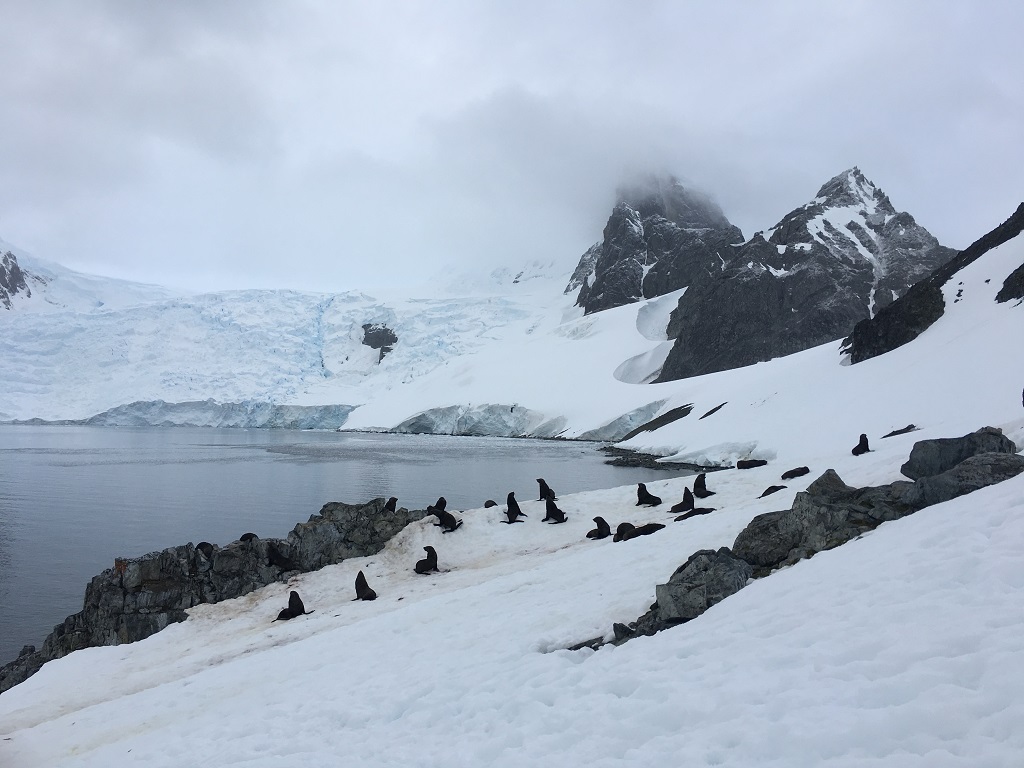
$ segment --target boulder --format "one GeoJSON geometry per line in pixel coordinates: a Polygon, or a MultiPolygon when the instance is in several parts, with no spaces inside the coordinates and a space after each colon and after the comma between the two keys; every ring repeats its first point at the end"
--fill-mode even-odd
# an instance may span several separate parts
{"type": "Polygon", "coordinates": [[[937,475],[922,478],[915,483],[905,498],[916,507],[921,508],[946,501],[1016,476],[1024,471],[1024,456],[1014,453],[983,453],[966,459],[951,469],[937,475]]]}
{"type": "Polygon", "coordinates": [[[943,473],[970,457],[983,453],[1017,453],[1017,446],[998,429],[993,427],[984,427],[975,432],[956,438],[946,438],[918,441],[913,447],[908,461],[899,468],[903,475],[915,480],[943,473]]]}
{"type": "Polygon", "coordinates": [[[695,618],[712,606],[743,588],[753,575],[753,570],[749,563],[737,557],[726,547],[717,550],[701,550],[696,552],[674,572],[666,584],[656,585],[658,619],[667,625],[695,618]]]}

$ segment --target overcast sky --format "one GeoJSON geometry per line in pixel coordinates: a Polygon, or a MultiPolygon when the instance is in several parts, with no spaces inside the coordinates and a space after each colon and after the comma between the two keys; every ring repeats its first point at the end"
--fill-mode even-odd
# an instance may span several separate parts
{"type": "Polygon", "coordinates": [[[945,244],[960,249],[1006,218],[1024,198],[1024,3],[954,1],[810,2],[370,2],[223,0],[0,1],[0,237],[36,255],[83,271],[199,289],[278,287],[341,290],[412,281],[453,263],[517,265],[533,259],[557,260],[571,270],[583,250],[599,238],[620,181],[638,172],[669,171],[708,191],[747,237],[811,198],[825,180],[854,164],[945,244]]]}

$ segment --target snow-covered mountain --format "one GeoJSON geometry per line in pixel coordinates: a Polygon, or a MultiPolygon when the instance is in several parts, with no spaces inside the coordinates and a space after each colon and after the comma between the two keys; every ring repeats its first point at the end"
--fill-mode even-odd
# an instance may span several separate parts
{"type": "MultiPolygon", "coordinates": [[[[713,513],[676,523],[660,508],[639,508],[633,486],[558,498],[567,524],[543,525],[540,502],[523,502],[527,523],[502,526],[497,509],[465,510],[460,530],[445,536],[427,520],[410,524],[377,555],[351,559],[223,603],[193,607],[187,620],[134,645],[84,649],[46,664],[36,675],[0,696],[0,764],[16,766],[180,765],[203,760],[221,765],[497,765],[949,766],[1014,765],[1024,750],[1019,722],[1024,715],[1024,619],[1019,608],[1024,569],[1024,476],[933,506],[757,580],[688,623],[614,648],[567,650],[645,612],[661,585],[694,550],[727,547],[755,516],[792,505],[795,495],[830,467],[851,487],[892,483],[917,440],[959,436],[989,424],[1023,447],[1024,300],[996,301],[1008,276],[1024,264],[1024,241],[1018,236],[980,255],[941,287],[946,311],[911,342],[853,365],[844,364],[838,340],[769,362],[663,384],[622,386],[660,399],[656,414],[687,414],[639,433],[625,444],[683,460],[715,463],[750,457],[766,459],[766,467],[709,474],[713,513]],[[667,522],[656,534],[622,542],[585,538],[595,513],[611,522],[667,522]],[[293,588],[316,613],[272,624],[293,588]],[[421,576],[411,569],[426,545],[436,547],[443,573],[421,576]],[[784,470],[803,464],[811,470],[770,497],[758,497],[784,470]],[[379,595],[373,603],[353,602],[352,582],[361,570],[379,595]],[[859,433],[868,433],[872,451],[852,456],[859,433]],[[911,432],[882,437],[912,423],[911,432]]],[[[500,372],[531,393],[556,386],[546,370],[580,343],[618,359],[630,320],[635,336],[654,335],[635,305],[533,325],[532,302],[522,295],[514,334],[485,329],[513,347],[500,372]],[[518,333],[546,343],[516,345],[518,333]]],[[[465,353],[481,364],[463,369],[454,355],[416,380],[454,387],[456,401],[484,402],[501,385],[486,372],[501,356],[487,340],[465,353]]],[[[597,423],[610,408],[601,398],[613,391],[589,369],[569,381],[577,408],[566,423],[597,423]]],[[[677,478],[649,483],[649,490],[674,504],[691,479],[677,478]]],[[[399,354],[407,306],[389,305],[398,341],[379,369],[399,354]]],[[[408,394],[377,403],[375,414],[397,413],[408,394]]]]}

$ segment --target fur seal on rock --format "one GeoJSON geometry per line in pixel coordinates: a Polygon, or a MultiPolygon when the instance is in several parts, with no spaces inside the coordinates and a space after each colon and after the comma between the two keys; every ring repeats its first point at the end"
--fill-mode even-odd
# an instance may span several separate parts
{"type": "Polygon", "coordinates": [[[415,572],[419,574],[426,574],[432,571],[439,572],[437,561],[437,554],[433,547],[426,545],[423,549],[427,552],[426,558],[419,560],[414,567],[415,572]]]}
{"type": "Polygon", "coordinates": [[[377,595],[375,591],[369,586],[361,569],[355,580],[356,600],[362,600],[371,601],[376,599],[377,595]]]}
{"type": "Polygon", "coordinates": [[[662,504],[662,499],[650,493],[647,489],[645,483],[638,483],[637,495],[638,499],[636,506],[644,505],[649,506],[656,506],[662,504]]]}
{"type": "Polygon", "coordinates": [[[315,611],[305,611],[303,602],[296,591],[290,591],[289,602],[288,607],[282,610],[274,621],[281,620],[288,620],[297,616],[309,614],[315,611]]]}
{"type": "Polygon", "coordinates": [[[665,527],[665,525],[658,523],[648,523],[640,526],[636,526],[627,522],[619,524],[612,541],[624,541],[641,536],[653,533],[665,527]]]}
{"type": "Polygon", "coordinates": [[[504,522],[507,524],[511,524],[517,522],[523,522],[517,518],[520,517],[527,517],[521,510],[514,496],[514,492],[509,492],[507,499],[507,506],[506,515],[508,519],[504,522]]]}
{"type": "Polygon", "coordinates": [[[768,463],[766,460],[754,459],[737,460],[736,469],[750,469],[766,465],[768,463]]]}
{"type": "Polygon", "coordinates": [[[596,540],[605,538],[612,535],[611,530],[609,525],[602,517],[598,516],[593,519],[597,527],[586,534],[586,538],[596,540]]]}
{"type": "Polygon", "coordinates": [[[195,546],[196,551],[201,552],[207,560],[211,559],[213,554],[214,548],[212,544],[208,542],[203,541],[195,546]]]}
{"type": "Polygon", "coordinates": [[[549,496],[554,499],[557,499],[553,491],[543,478],[536,478],[539,485],[539,501],[545,501],[549,496]]]}
{"type": "Polygon", "coordinates": [[[542,519],[542,523],[552,519],[553,524],[565,523],[567,519],[565,513],[560,510],[555,503],[554,499],[554,495],[549,489],[549,494],[546,498],[546,515],[542,519]]]}
{"type": "Polygon", "coordinates": [[[464,521],[458,520],[450,513],[442,509],[433,508],[431,512],[439,521],[433,525],[442,528],[442,534],[452,532],[461,526],[464,521]]]}
{"type": "Polygon", "coordinates": [[[794,468],[785,472],[781,475],[781,480],[787,480],[796,478],[808,474],[810,471],[807,466],[803,466],[794,468]]]}
{"type": "Polygon", "coordinates": [[[485,500],[483,507],[485,508],[489,508],[497,506],[496,502],[490,499],[489,498],[486,502],[485,500]]]}
{"type": "Polygon", "coordinates": [[[760,496],[759,498],[763,498],[774,493],[784,489],[788,486],[780,485],[770,485],[760,496]]]}
{"type": "Polygon", "coordinates": [[[693,492],[694,496],[702,499],[716,494],[713,492],[706,489],[706,473],[701,473],[695,478],[693,492]]]}
{"type": "Polygon", "coordinates": [[[392,513],[396,512],[396,507],[398,499],[392,496],[387,501],[384,506],[384,510],[392,513]]]}
{"type": "Polygon", "coordinates": [[[254,540],[258,540],[259,538],[255,533],[247,532],[240,537],[238,541],[247,542],[254,540]]]}
{"type": "Polygon", "coordinates": [[[870,451],[869,447],[867,435],[862,433],[858,443],[851,451],[852,455],[858,456],[870,451]]]}

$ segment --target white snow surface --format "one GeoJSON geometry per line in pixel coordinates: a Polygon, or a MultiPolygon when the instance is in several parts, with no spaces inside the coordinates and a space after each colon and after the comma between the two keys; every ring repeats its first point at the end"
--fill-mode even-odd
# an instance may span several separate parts
{"type": "MultiPolygon", "coordinates": [[[[796,494],[829,467],[855,487],[892,482],[917,439],[960,435],[991,424],[1023,447],[1024,306],[992,301],[1003,279],[1024,255],[1012,241],[963,270],[946,290],[947,313],[913,343],[859,365],[841,365],[836,343],[756,366],[663,385],[625,386],[606,367],[636,339],[635,306],[562,322],[556,311],[542,320],[511,301],[492,303],[490,314],[514,315],[502,331],[483,327],[475,347],[466,333],[446,341],[471,346],[456,357],[438,343],[440,378],[475,395],[496,390],[491,364],[519,383],[545,378],[536,371],[581,343],[607,353],[571,380],[577,422],[604,411],[593,400],[621,390],[645,391],[645,403],[665,396],[664,409],[693,402],[692,415],[631,440],[633,445],[692,459],[768,458],[764,468],[709,474],[715,513],[674,524],[665,507],[680,499],[687,477],[657,481],[647,487],[666,502],[661,508],[637,508],[633,486],[560,497],[567,524],[545,526],[539,502],[522,502],[526,523],[502,526],[500,508],[461,511],[465,525],[448,536],[425,520],[408,526],[378,555],[350,560],[231,601],[193,608],[189,619],[137,644],[83,650],[48,664],[34,677],[0,696],[0,765],[6,767],[144,765],[300,766],[369,765],[519,766],[706,765],[735,766],[1013,766],[1024,752],[1024,611],[1024,475],[885,525],[855,541],[757,581],[685,625],[597,652],[564,650],[644,613],[654,598],[654,589],[697,549],[728,546],[754,515],[788,507],[796,494]],[[595,514],[617,523],[667,522],[663,531],[622,543],[584,539],[595,514]],[[272,624],[290,589],[298,590],[312,615],[272,624]],[[785,470],[805,463],[813,471],[773,496],[756,497],[785,470]],[[425,545],[436,546],[443,573],[419,577],[411,569],[425,545]],[[374,603],[353,602],[353,579],[361,569],[380,596],[374,603]],[[869,434],[873,451],[857,458],[849,453],[861,431],[869,434]],[[911,421],[920,430],[884,440],[881,434],[911,421]],[[558,354],[540,358],[530,338],[558,347],[558,354]],[[725,400],[726,406],[704,420],[696,417],[725,400]],[[485,344],[494,335],[510,348],[485,344]]],[[[233,317],[225,301],[200,300],[211,316],[233,317]]],[[[374,301],[354,296],[323,314],[374,301]]],[[[379,306],[400,319],[409,305],[379,306]]],[[[304,297],[288,295],[295,309],[310,306],[304,297]]],[[[526,400],[510,381],[506,396],[526,400]]]]}

